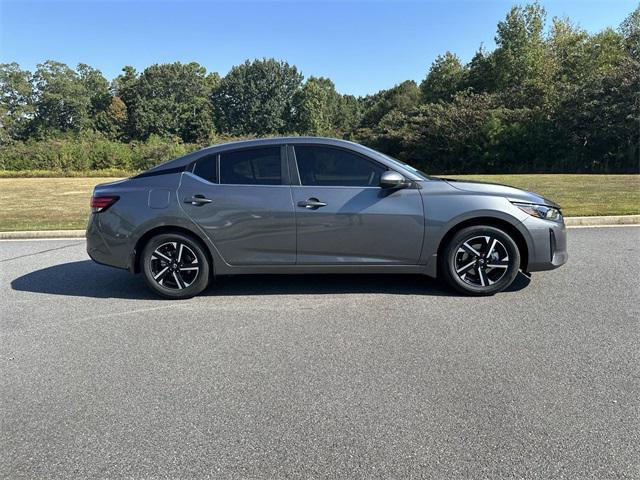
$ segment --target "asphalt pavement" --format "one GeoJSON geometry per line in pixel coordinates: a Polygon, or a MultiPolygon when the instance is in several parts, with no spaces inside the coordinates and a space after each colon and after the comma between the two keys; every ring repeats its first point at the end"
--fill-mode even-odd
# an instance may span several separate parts
{"type": "Polygon", "coordinates": [[[436,281],[417,276],[250,276],[218,279],[201,297],[175,302],[157,299],[147,290],[141,277],[90,262],[83,240],[0,241],[0,478],[401,478],[598,478],[640,478],[640,227],[571,229],[569,233],[570,262],[559,270],[520,277],[511,290],[488,298],[466,298],[449,291],[436,281]]]}

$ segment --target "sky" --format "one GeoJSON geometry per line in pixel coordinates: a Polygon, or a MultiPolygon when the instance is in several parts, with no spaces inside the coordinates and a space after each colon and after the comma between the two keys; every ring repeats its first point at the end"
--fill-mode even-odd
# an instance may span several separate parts
{"type": "MultiPolygon", "coordinates": [[[[22,67],[33,71],[37,64],[50,58],[74,66],[82,62],[99,69],[109,80],[118,75],[125,64],[140,70],[155,63],[196,61],[210,70],[225,75],[232,66],[254,58],[276,58],[297,66],[305,76],[324,76],[332,79],[341,93],[365,95],[410,79],[421,82],[436,56],[448,50],[454,52],[465,62],[469,61],[480,45],[493,50],[496,25],[516,1],[491,0],[443,1],[260,1],[137,1],[30,1],[0,0],[0,63],[17,61],[22,67]]],[[[617,27],[630,12],[638,6],[638,1],[616,0],[540,0],[550,18],[566,16],[590,32],[597,32],[609,26],[617,27]]]]}

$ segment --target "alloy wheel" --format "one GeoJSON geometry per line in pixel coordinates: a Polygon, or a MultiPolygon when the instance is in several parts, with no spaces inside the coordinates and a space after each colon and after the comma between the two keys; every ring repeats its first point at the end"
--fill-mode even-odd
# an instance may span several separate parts
{"type": "Polygon", "coordinates": [[[510,265],[510,261],[508,251],[502,242],[495,237],[490,235],[478,235],[470,238],[461,243],[458,248],[455,255],[455,272],[462,281],[474,287],[488,287],[500,281],[506,273],[510,265]]]}
{"type": "Polygon", "coordinates": [[[175,290],[181,290],[190,286],[195,282],[198,277],[200,271],[200,267],[197,256],[191,248],[184,243],[176,241],[170,241],[162,244],[155,249],[150,258],[150,271],[154,280],[162,287],[175,290]]]}

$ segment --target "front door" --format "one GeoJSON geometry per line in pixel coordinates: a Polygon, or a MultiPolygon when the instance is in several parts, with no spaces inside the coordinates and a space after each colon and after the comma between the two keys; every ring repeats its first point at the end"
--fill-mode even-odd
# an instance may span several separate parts
{"type": "Polygon", "coordinates": [[[229,265],[274,265],[295,263],[295,220],[292,200],[286,170],[280,146],[243,149],[203,158],[197,161],[192,173],[184,173],[178,193],[183,208],[189,217],[203,229],[223,258],[229,265]]]}
{"type": "Polygon", "coordinates": [[[339,148],[310,145],[294,146],[294,159],[301,185],[292,185],[292,192],[296,214],[297,238],[297,264],[417,264],[421,253],[424,231],[424,216],[422,198],[418,188],[384,189],[379,186],[381,174],[388,168],[360,154],[339,148]]]}

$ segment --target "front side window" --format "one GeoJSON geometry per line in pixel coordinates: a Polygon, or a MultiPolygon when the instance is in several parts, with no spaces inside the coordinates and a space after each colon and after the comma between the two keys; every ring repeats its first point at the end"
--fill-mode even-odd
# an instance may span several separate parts
{"type": "Polygon", "coordinates": [[[387,170],[384,166],[355,153],[340,149],[318,146],[296,146],[295,151],[299,174],[302,185],[321,186],[355,186],[368,187],[379,186],[381,174],[387,170]]]}
{"type": "Polygon", "coordinates": [[[280,146],[240,150],[220,154],[220,184],[271,185],[280,185],[282,180],[280,146]]]}

